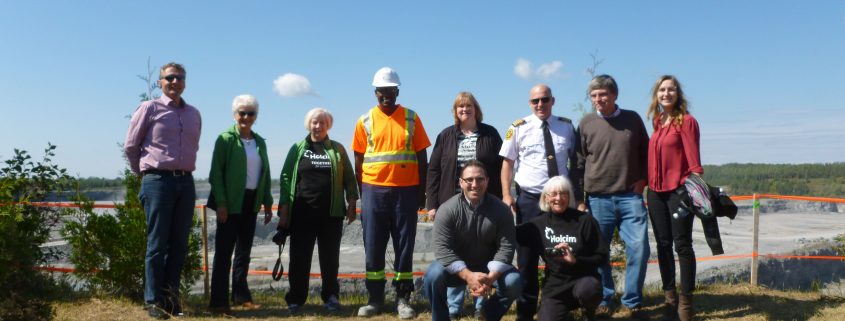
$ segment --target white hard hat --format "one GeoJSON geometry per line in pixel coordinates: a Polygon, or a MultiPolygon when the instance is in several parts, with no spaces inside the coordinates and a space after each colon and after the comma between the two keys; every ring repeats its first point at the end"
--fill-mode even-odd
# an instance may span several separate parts
{"type": "Polygon", "coordinates": [[[383,67],[376,72],[373,79],[372,85],[375,87],[393,87],[401,85],[398,74],[392,68],[388,67],[383,67]]]}

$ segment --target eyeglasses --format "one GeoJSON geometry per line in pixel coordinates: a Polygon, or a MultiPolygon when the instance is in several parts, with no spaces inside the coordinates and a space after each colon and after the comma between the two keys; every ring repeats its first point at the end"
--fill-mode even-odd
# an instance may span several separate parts
{"type": "Polygon", "coordinates": [[[165,79],[168,82],[172,82],[175,80],[184,81],[186,76],[182,75],[171,74],[163,77],[161,77],[161,79],[165,79]]]}
{"type": "Polygon", "coordinates": [[[239,111],[237,112],[240,117],[247,117],[245,116],[253,117],[257,114],[256,113],[255,111],[239,111]]]}
{"type": "Polygon", "coordinates": [[[488,179],[485,177],[471,177],[467,178],[458,178],[462,181],[467,184],[471,184],[475,183],[479,184],[483,183],[488,179]]]}
{"type": "Polygon", "coordinates": [[[536,105],[537,103],[538,105],[541,100],[544,103],[548,103],[551,99],[551,97],[550,96],[546,96],[544,97],[531,99],[528,101],[532,102],[530,103],[536,105]]]}

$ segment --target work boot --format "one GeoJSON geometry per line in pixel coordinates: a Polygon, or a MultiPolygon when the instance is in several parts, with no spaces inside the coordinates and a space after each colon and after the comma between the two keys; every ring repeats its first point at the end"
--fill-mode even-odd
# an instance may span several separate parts
{"type": "Polygon", "coordinates": [[[410,304],[409,300],[405,298],[399,298],[397,301],[397,311],[399,318],[404,320],[408,319],[412,319],[416,317],[416,312],[410,304]]]}
{"type": "Polygon", "coordinates": [[[376,315],[380,313],[381,311],[381,304],[380,304],[371,303],[366,305],[359,308],[357,315],[360,317],[371,317],[376,315]]]}
{"type": "Polygon", "coordinates": [[[678,316],[681,321],[690,321],[694,318],[693,301],[693,297],[692,293],[687,295],[680,295],[679,299],[678,310],[678,316]]]}
{"type": "Polygon", "coordinates": [[[676,321],[678,318],[678,298],[676,290],[664,290],[665,297],[665,301],[663,305],[663,316],[662,321],[676,321]]]}

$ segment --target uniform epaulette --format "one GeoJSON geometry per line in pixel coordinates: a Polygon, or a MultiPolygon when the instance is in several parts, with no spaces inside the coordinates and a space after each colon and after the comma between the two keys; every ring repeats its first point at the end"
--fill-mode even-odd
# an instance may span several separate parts
{"type": "Polygon", "coordinates": [[[517,127],[522,125],[526,123],[526,121],[525,120],[521,118],[513,122],[512,125],[513,127],[517,127]]]}
{"type": "Polygon", "coordinates": [[[557,119],[563,122],[570,123],[571,123],[571,120],[565,117],[559,116],[558,115],[557,119]]]}

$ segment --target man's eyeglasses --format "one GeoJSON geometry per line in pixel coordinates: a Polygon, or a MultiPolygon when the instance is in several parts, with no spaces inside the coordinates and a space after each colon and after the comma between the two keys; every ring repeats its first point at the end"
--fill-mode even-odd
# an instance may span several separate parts
{"type": "Polygon", "coordinates": [[[467,178],[458,178],[462,181],[467,184],[471,184],[476,183],[480,184],[485,182],[488,179],[485,177],[471,177],[467,178]]]}
{"type": "Polygon", "coordinates": [[[535,104],[533,105],[539,104],[540,100],[541,101],[544,103],[548,103],[551,99],[551,97],[547,96],[544,97],[531,99],[529,100],[532,103],[530,104],[535,104]]]}
{"type": "Polygon", "coordinates": [[[182,75],[170,74],[172,75],[168,75],[161,78],[164,79],[168,82],[172,82],[177,79],[180,81],[184,81],[186,76],[182,75]]]}
{"type": "Polygon", "coordinates": [[[255,111],[238,111],[238,115],[241,117],[247,117],[245,116],[253,117],[257,114],[256,113],[255,111]]]}

